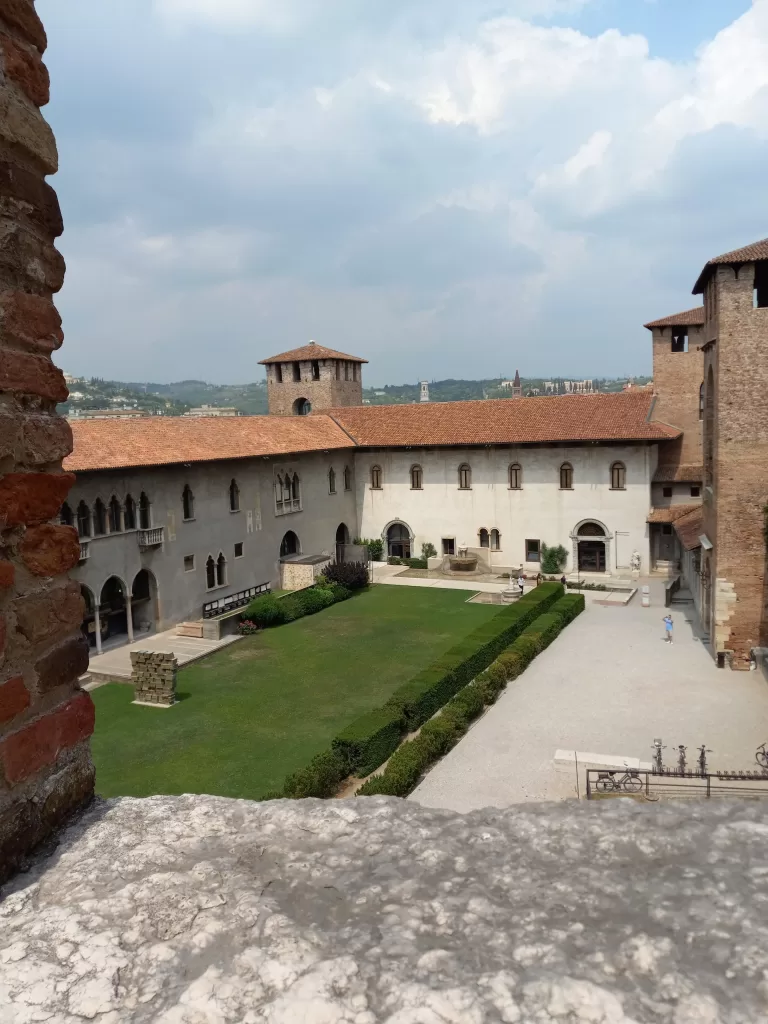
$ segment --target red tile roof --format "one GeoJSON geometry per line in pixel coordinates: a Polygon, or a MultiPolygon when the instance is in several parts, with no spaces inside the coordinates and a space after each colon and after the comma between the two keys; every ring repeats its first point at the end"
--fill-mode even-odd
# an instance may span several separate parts
{"type": "Polygon", "coordinates": [[[649,329],[656,327],[675,326],[684,326],[703,325],[705,321],[704,305],[662,318],[645,324],[644,326],[649,329]]]}
{"type": "Polygon", "coordinates": [[[666,524],[673,523],[682,517],[701,507],[700,505],[690,504],[680,504],[662,508],[652,508],[649,513],[646,521],[649,523],[659,523],[666,524]]]}
{"type": "Polygon", "coordinates": [[[685,482],[700,483],[703,479],[703,465],[698,465],[683,464],[681,465],[667,465],[658,466],[653,477],[653,482],[657,483],[670,482],[685,482]]]}
{"type": "Polygon", "coordinates": [[[680,436],[678,428],[649,421],[653,400],[652,392],[640,390],[614,394],[562,396],[386,406],[358,406],[328,411],[361,447],[404,447],[594,441],[658,441],[680,436]]]}
{"type": "Polygon", "coordinates": [[[329,416],[318,415],[310,417],[255,416],[245,417],[148,417],[129,420],[70,421],[74,439],[74,452],[63,462],[67,471],[99,470],[196,462],[352,448],[352,442],[329,416]]]}
{"type": "Polygon", "coordinates": [[[703,510],[701,506],[697,506],[684,516],[674,522],[674,528],[684,548],[689,551],[701,546],[699,539],[703,531],[703,510]]]}
{"type": "Polygon", "coordinates": [[[311,342],[304,346],[261,360],[259,365],[265,365],[278,362],[286,362],[306,360],[329,359],[335,359],[349,361],[363,364],[369,362],[359,357],[347,354],[311,342]]]}
{"type": "Polygon", "coordinates": [[[704,267],[693,288],[693,294],[701,294],[713,266],[720,265],[755,262],[768,259],[768,238],[710,259],[704,267]]]}

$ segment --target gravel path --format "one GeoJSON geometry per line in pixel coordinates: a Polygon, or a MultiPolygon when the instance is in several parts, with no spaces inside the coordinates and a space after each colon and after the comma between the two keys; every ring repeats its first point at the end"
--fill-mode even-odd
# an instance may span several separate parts
{"type": "Polygon", "coordinates": [[[695,748],[704,742],[710,748],[709,769],[754,768],[754,749],[768,738],[768,689],[761,673],[718,670],[684,618],[686,612],[674,606],[675,642],[671,647],[663,642],[661,588],[654,584],[652,608],[642,608],[638,594],[627,607],[610,608],[589,602],[586,610],[507,690],[454,750],[432,770],[409,798],[423,805],[465,811],[488,806],[502,807],[528,801],[565,799],[576,795],[574,773],[555,770],[553,759],[557,748],[650,759],[653,737],[661,736],[667,747],[665,762],[674,765],[674,747],[686,743],[690,762],[695,759],[695,748]]]}

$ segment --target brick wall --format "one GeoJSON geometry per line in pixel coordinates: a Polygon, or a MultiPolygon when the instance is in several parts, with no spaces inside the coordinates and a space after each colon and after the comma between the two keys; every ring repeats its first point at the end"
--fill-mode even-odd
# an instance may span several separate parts
{"type": "Polygon", "coordinates": [[[347,363],[350,378],[355,365],[358,380],[343,380],[345,363],[341,363],[341,379],[337,379],[337,360],[319,360],[320,380],[312,380],[312,361],[300,361],[301,381],[294,381],[292,374],[293,363],[282,364],[282,381],[278,381],[277,364],[268,364],[267,372],[268,408],[271,415],[294,415],[293,406],[297,399],[309,400],[314,411],[339,407],[362,405],[362,364],[347,363]]]}
{"type": "Polygon", "coordinates": [[[747,668],[750,649],[768,643],[766,588],[766,554],[763,509],[768,497],[768,308],[753,308],[754,263],[738,267],[717,267],[707,304],[713,315],[705,330],[713,340],[706,354],[705,375],[712,366],[714,385],[714,414],[712,428],[712,490],[705,488],[705,531],[714,545],[708,559],[712,579],[711,628],[715,651],[733,652],[733,667],[747,668]]]}
{"type": "Polygon", "coordinates": [[[91,697],[77,687],[77,678],[87,669],[88,650],[79,628],[83,616],[79,587],[67,580],[66,572],[77,563],[79,547],[75,531],[52,523],[74,477],[61,471],[61,458],[71,450],[71,436],[67,423],[55,414],[55,404],[68,395],[61,372],[50,359],[63,340],[61,323],[51,297],[63,285],[64,263],[53,243],[63,228],[57,197],[44,178],[58,169],[54,136],[37,108],[48,101],[48,75],[41,59],[47,40],[31,0],[0,0],[0,277],[0,882],[75,808],[91,799],[95,777],[87,743],[95,722],[91,697]]]}
{"type": "Polygon", "coordinates": [[[699,419],[699,407],[700,387],[704,378],[704,357],[701,347],[703,343],[703,329],[698,326],[688,326],[689,340],[688,352],[672,352],[671,345],[673,327],[653,327],[653,375],[656,398],[653,415],[654,419],[680,428],[684,432],[681,440],[660,446],[659,465],[702,465],[701,423],[699,419]]]}

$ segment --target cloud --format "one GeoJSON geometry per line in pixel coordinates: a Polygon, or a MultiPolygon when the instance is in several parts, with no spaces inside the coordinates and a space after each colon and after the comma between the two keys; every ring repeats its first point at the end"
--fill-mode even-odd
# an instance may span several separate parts
{"type": "Polygon", "coordinates": [[[49,34],[54,100],[49,111],[62,154],[58,186],[67,228],[61,245],[70,267],[60,302],[68,338],[61,357],[74,371],[153,378],[194,375],[219,380],[253,378],[265,352],[313,338],[367,356],[371,381],[515,371],[599,375],[647,370],[650,355],[641,322],[679,307],[705,258],[766,234],[762,176],[768,153],[768,0],[762,0],[706,42],[693,57],[658,59],[645,37],[609,23],[590,33],[578,26],[583,3],[547,0],[401,0],[361,6],[358,0],[115,0],[106,11],[96,0],[72,0],[65,11],[53,0],[37,0],[49,34]]]}

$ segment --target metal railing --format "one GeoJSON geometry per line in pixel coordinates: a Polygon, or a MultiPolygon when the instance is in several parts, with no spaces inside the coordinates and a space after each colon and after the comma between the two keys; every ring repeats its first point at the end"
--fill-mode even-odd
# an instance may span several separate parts
{"type": "Polygon", "coordinates": [[[202,619],[210,619],[247,605],[257,596],[271,591],[271,583],[263,583],[229,595],[203,603],[202,619]]]}
{"type": "Polygon", "coordinates": [[[89,559],[90,553],[90,545],[81,541],[80,546],[79,562],[83,562],[89,559]]]}
{"type": "Polygon", "coordinates": [[[138,544],[139,548],[149,548],[162,545],[164,533],[164,526],[154,528],[138,530],[137,535],[138,544]]]}
{"type": "Polygon", "coordinates": [[[635,796],[653,800],[684,797],[691,798],[734,797],[749,798],[768,797],[768,773],[761,771],[702,772],[665,769],[661,772],[629,769],[586,769],[586,798],[590,799],[620,796],[635,796]]]}

